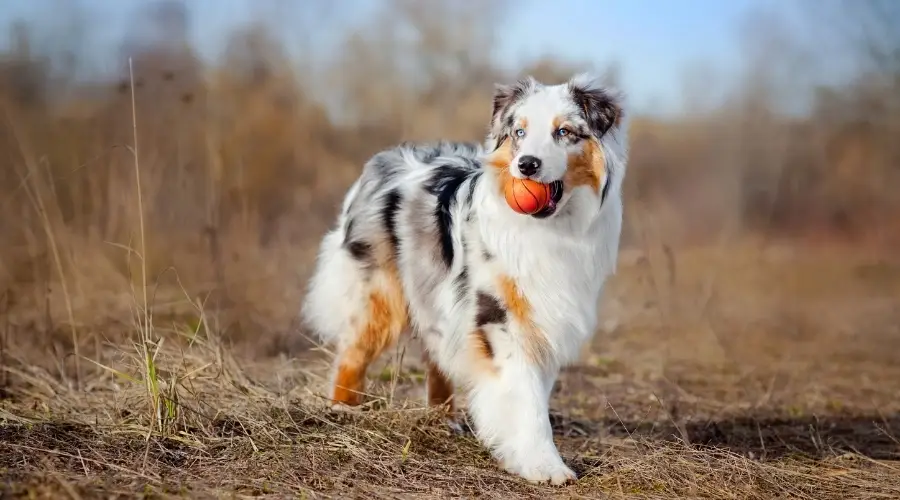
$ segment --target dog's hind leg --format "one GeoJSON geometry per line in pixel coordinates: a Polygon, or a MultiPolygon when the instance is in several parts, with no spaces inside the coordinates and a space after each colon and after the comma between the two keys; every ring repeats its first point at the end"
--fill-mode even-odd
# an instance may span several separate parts
{"type": "Polygon", "coordinates": [[[453,400],[453,387],[451,382],[447,377],[430,357],[426,351],[423,355],[423,361],[427,370],[426,379],[426,399],[428,406],[433,407],[443,406],[452,413],[455,406],[453,400]]]}
{"type": "Polygon", "coordinates": [[[360,257],[374,258],[370,248],[364,248],[358,243],[346,242],[342,231],[336,230],[326,235],[321,248],[315,272],[311,279],[304,306],[304,317],[322,340],[335,347],[336,353],[332,371],[331,398],[333,403],[354,406],[362,402],[366,370],[384,350],[396,342],[407,323],[407,307],[395,265],[386,259],[384,266],[360,257]]]}
{"type": "Polygon", "coordinates": [[[367,368],[386,350],[396,342],[407,324],[407,312],[405,300],[395,270],[379,270],[374,272],[364,301],[365,305],[357,313],[351,334],[339,347],[334,366],[332,403],[353,406],[361,404],[367,368]]]}

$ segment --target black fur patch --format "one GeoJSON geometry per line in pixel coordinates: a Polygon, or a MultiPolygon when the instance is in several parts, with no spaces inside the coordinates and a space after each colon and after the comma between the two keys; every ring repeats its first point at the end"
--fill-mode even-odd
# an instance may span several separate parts
{"type": "Polygon", "coordinates": [[[372,246],[368,243],[364,241],[353,241],[345,243],[345,247],[354,259],[367,264],[372,258],[372,246]]]}
{"type": "MultiPolygon", "coordinates": [[[[532,91],[536,82],[529,78],[523,78],[510,85],[495,85],[493,97],[492,122],[497,125],[505,112],[515,103],[522,99],[532,91]]],[[[512,127],[512,116],[507,115],[507,120],[509,120],[508,127],[512,127]]]]}
{"type": "Polygon", "coordinates": [[[347,250],[353,258],[362,264],[363,268],[369,269],[374,265],[373,254],[373,248],[371,244],[365,241],[354,239],[354,219],[350,218],[346,224],[344,240],[342,244],[343,248],[347,250]]]}
{"type": "Polygon", "coordinates": [[[570,89],[573,100],[577,104],[584,114],[585,118],[596,137],[600,138],[614,126],[618,123],[621,117],[621,109],[615,101],[605,90],[596,88],[586,88],[571,84],[570,89]]]}
{"type": "Polygon", "coordinates": [[[468,268],[464,266],[460,272],[455,279],[454,283],[457,288],[457,300],[461,302],[465,299],[468,293],[469,287],[469,281],[468,268]]]}
{"type": "Polygon", "coordinates": [[[506,322],[507,316],[506,311],[495,297],[484,292],[479,291],[477,295],[477,303],[476,324],[479,328],[489,324],[502,324],[506,322]]]}
{"type": "Polygon", "coordinates": [[[452,210],[457,201],[457,193],[464,181],[472,176],[472,170],[452,165],[443,165],[436,168],[432,177],[426,187],[428,191],[437,197],[437,201],[435,209],[435,217],[439,232],[442,259],[448,268],[452,266],[455,252],[453,247],[452,232],[453,221],[452,210]]]}
{"type": "Polygon", "coordinates": [[[601,196],[601,204],[604,203],[607,197],[610,186],[612,182],[611,173],[612,172],[607,171],[607,177],[606,182],[602,189],[601,196]]]}
{"type": "Polygon", "coordinates": [[[396,230],[396,218],[402,198],[400,193],[396,188],[387,193],[385,200],[385,204],[382,211],[382,219],[389,237],[392,248],[395,253],[398,251],[400,242],[396,230]]]}
{"type": "Polygon", "coordinates": [[[475,189],[477,186],[477,180],[481,177],[482,172],[477,172],[471,175],[470,180],[469,187],[466,200],[467,205],[471,206],[473,200],[475,189]]]}
{"type": "Polygon", "coordinates": [[[575,128],[570,128],[568,134],[561,138],[559,136],[555,136],[556,142],[564,142],[568,144],[574,144],[582,140],[586,140],[590,137],[591,133],[586,127],[577,127],[575,128]]]}

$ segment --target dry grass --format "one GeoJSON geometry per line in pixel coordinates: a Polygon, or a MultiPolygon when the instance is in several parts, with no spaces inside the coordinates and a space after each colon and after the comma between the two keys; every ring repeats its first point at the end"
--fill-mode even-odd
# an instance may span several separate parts
{"type": "MultiPolygon", "coordinates": [[[[783,302],[795,289],[774,293],[770,287],[751,287],[738,270],[755,262],[758,283],[796,282],[815,270],[835,269],[835,261],[849,262],[847,255],[806,249],[802,263],[781,257],[760,262],[753,251],[734,248],[716,287],[723,293],[742,282],[740,315],[727,309],[719,298],[713,308],[722,310],[716,324],[686,315],[661,315],[659,294],[638,290],[652,273],[652,260],[626,253],[607,302],[607,317],[620,321],[601,334],[581,364],[564,371],[552,405],[558,445],[579,476],[578,483],[562,488],[529,485],[499,470],[470,434],[455,434],[439,416],[421,407],[423,374],[413,345],[404,346],[403,366],[396,368],[399,352],[372,369],[367,410],[355,413],[331,412],[322,396],[329,355],[315,348],[290,357],[239,356],[219,339],[199,307],[194,321],[157,321],[151,340],[159,402],[149,393],[141,347],[101,346],[96,363],[83,363],[82,389],[76,389],[65,368],[41,367],[26,356],[28,344],[17,334],[5,350],[5,382],[0,410],[0,464],[7,493],[31,496],[130,497],[135,495],[209,497],[234,496],[367,497],[516,497],[893,498],[900,494],[900,444],[894,436],[900,427],[899,370],[892,354],[897,352],[895,283],[852,271],[873,265],[859,258],[842,277],[831,276],[831,292],[805,296],[806,310],[783,302]],[[874,299],[865,311],[841,301],[845,288],[862,297],[864,287],[874,299]],[[759,317],[753,317],[749,303],[759,304],[759,317]],[[826,303],[833,317],[820,316],[826,303]],[[771,315],[778,301],[780,316],[771,315]]],[[[709,249],[676,253],[673,268],[682,275],[664,287],[672,297],[709,278],[709,249]]],[[[879,259],[882,272],[899,272],[900,261],[879,259]]]]}

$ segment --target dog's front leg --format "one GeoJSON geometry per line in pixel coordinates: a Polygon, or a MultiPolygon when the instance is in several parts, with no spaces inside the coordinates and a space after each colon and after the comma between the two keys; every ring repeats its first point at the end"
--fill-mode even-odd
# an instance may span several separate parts
{"type": "Polygon", "coordinates": [[[490,448],[505,469],[532,482],[548,482],[559,485],[576,478],[575,473],[564,464],[554,443],[549,416],[549,395],[559,368],[540,367],[523,356],[513,355],[503,360],[497,360],[497,372],[483,375],[474,386],[470,395],[469,409],[475,422],[476,433],[483,443],[490,448]]]}

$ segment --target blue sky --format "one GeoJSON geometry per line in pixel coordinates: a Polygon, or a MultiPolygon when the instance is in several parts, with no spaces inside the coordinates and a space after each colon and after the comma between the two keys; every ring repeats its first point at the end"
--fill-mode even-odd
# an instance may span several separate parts
{"type": "Polygon", "coordinates": [[[659,105],[680,92],[682,73],[686,65],[702,62],[727,72],[737,67],[740,59],[737,31],[741,17],[750,9],[772,3],[764,0],[570,0],[555,2],[548,0],[535,0],[515,16],[508,29],[518,34],[502,40],[503,50],[523,58],[542,53],[564,54],[571,59],[587,61],[618,61],[622,69],[624,87],[639,106],[659,105]]]}
{"type": "MultiPolygon", "coordinates": [[[[703,63],[726,77],[742,62],[738,31],[742,18],[755,8],[786,8],[774,0],[521,0],[504,10],[507,16],[495,23],[499,42],[498,55],[505,61],[522,61],[545,54],[602,65],[617,60],[622,71],[622,84],[633,104],[647,110],[666,111],[666,103],[679,100],[685,65],[703,63]]],[[[214,55],[228,29],[259,16],[278,19],[278,5],[309,0],[185,0],[195,14],[192,19],[192,34],[206,54],[214,55]]],[[[131,27],[144,0],[77,0],[92,13],[88,40],[99,50],[115,55],[115,47],[131,27]]],[[[0,27],[17,18],[37,20],[45,26],[64,26],[74,13],[64,7],[70,0],[1,0],[0,5],[0,27]]],[[[375,0],[333,0],[342,13],[342,23],[358,23],[371,14],[375,0]]],[[[287,39],[303,29],[291,29],[291,19],[284,19],[280,25],[284,27],[287,39]]],[[[340,37],[340,31],[333,31],[335,40],[340,37]]]]}

